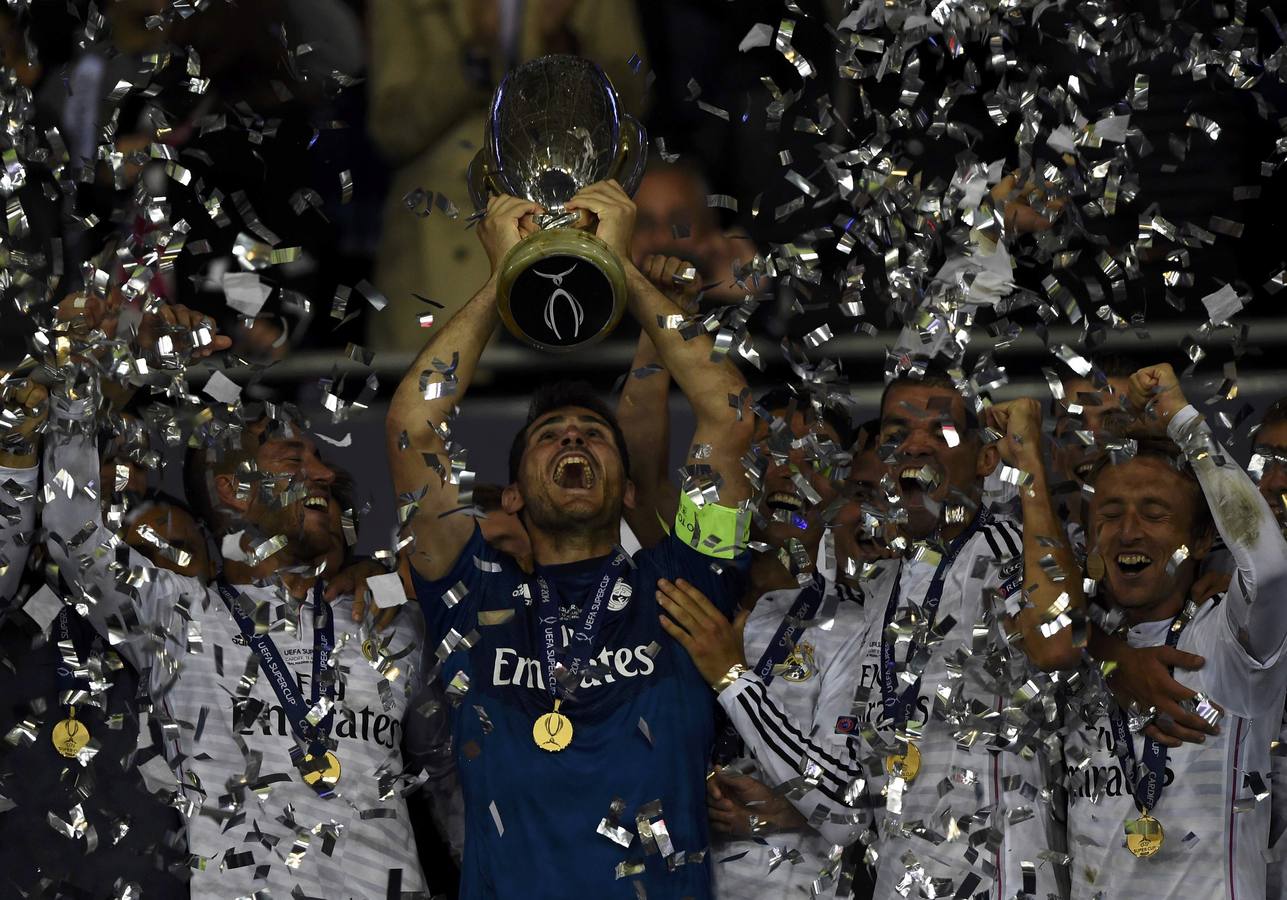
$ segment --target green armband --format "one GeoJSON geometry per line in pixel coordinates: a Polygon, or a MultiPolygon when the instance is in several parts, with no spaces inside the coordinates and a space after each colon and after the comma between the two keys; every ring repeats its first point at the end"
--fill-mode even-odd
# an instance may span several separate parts
{"type": "Polygon", "coordinates": [[[674,536],[703,554],[717,559],[730,559],[747,546],[750,528],[750,516],[748,512],[716,504],[708,503],[698,507],[687,493],[680,492],[675,521],[674,536]]]}

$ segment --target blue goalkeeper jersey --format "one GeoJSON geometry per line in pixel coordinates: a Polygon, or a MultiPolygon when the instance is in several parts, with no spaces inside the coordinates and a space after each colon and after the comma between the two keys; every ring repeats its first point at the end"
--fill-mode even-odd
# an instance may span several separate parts
{"type": "MultiPolygon", "coordinates": [[[[711,896],[704,781],[714,734],[714,695],[682,647],[661,629],[656,594],[658,578],[685,578],[728,615],[737,604],[750,560],[745,552],[733,560],[713,560],[672,537],[638,553],[617,579],[604,606],[602,625],[575,695],[561,704],[574,729],[571,745],[558,753],[539,749],[532,736],[534,722],[554,707],[546,686],[538,588],[510,557],[490,546],[477,528],[448,575],[431,583],[415,574],[414,582],[425,616],[430,650],[445,640],[455,648],[444,664],[442,678],[452,699],[453,746],[465,803],[466,828],[461,899],[635,900],[640,881],[651,898],[706,898],[711,896]]],[[[559,632],[566,648],[580,610],[598,586],[607,557],[537,568],[561,599],[559,632]]]]}

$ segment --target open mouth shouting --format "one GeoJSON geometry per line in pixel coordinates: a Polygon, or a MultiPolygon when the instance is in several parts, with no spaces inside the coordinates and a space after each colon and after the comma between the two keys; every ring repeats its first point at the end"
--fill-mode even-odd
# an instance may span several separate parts
{"type": "Polygon", "coordinates": [[[800,512],[803,508],[803,502],[796,494],[789,492],[775,492],[768,495],[765,502],[770,509],[789,512],[800,512]]]}
{"type": "Polygon", "coordinates": [[[557,486],[564,489],[576,489],[587,490],[593,488],[598,480],[589,458],[584,454],[577,452],[564,454],[556,463],[552,475],[552,479],[557,486]]]}
{"type": "Polygon", "coordinates": [[[898,487],[903,499],[907,501],[919,502],[940,485],[941,477],[934,466],[928,464],[920,466],[905,466],[897,472],[898,487]]]}
{"type": "Polygon", "coordinates": [[[1075,476],[1079,482],[1085,483],[1089,477],[1095,466],[1095,460],[1088,460],[1074,467],[1073,471],[1075,476]]]}

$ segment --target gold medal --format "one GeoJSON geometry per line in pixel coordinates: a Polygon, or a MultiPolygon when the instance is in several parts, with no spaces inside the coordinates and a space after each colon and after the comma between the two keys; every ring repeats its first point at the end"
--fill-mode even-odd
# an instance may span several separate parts
{"type": "Polygon", "coordinates": [[[337,784],[340,777],[341,768],[338,758],[333,752],[326,751],[319,767],[313,754],[305,755],[301,764],[302,776],[305,783],[311,786],[315,786],[320,782],[327,787],[333,787],[337,784]]]}
{"type": "Polygon", "coordinates": [[[918,774],[921,766],[921,753],[914,743],[908,743],[906,752],[902,754],[892,754],[886,757],[886,772],[892,777],[901,777],[907,782],[912,782],[918,774]]]}
{"type": "Polygon", "coordinates": [[[375,661],[377,656],[377,643],[373,638],[369,638],[362,642],[361,649],[363,656],[369,661],[375,661]]]}
{"type": "Polygon", "coordinates": [[[533,725],[533,740],[539,748],[551,752],[558,752],[564,750],[570,745],[573,734],[573,727],[570,719],[559,711],[561,700],[555,700],[554,710],[539,717],[533,725]]]}
{"type": "Polygon", "coordinates": [[[1164,831],[1159,821],[1146,812],[1135,820],[1127,820],[1125,827],[1127,848],[1136,858],[1148,858],[1153,856],[1162,848],[1164,841],[1164,831]]]}
{"type": "Polygon", "coordinates": [[[69,707],[68,718],[60,721],[54,726],[51,735],[51,740],[58,753],[67,758],[76,758],[82,749],[86,747],[90,739],[90,733],[83,723],[75,718],[75,707],[69,707]]]}
{"type": "Polygon", "coordinates": [[[1087,556],[1086,570],[1086,574],[1088,578],[1094,581],[1099,581],[1104,578],[1106,571],[1106,566],[1103,557],[1097,551],[1093,551],[1087,556]]]}

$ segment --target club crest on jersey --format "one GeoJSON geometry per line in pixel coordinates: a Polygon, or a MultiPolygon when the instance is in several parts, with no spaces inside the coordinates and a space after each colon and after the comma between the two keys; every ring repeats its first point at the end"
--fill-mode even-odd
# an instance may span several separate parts
{"type": "Polygon", "coordinates": [[[631,597],[632,593],[632,589],[631,585],[623,580],[618,579],[607,602],[607,609],[612,612],[617,612],[625,608],[631,597]]]}
{"type": "Polygon", "coordinates": [[[798,643],[782,665],[781,677],[794,683],[800,683],[806,681],[816,673],[815,656],[815,651],[812,644],[803,641],[798,643]]]}

